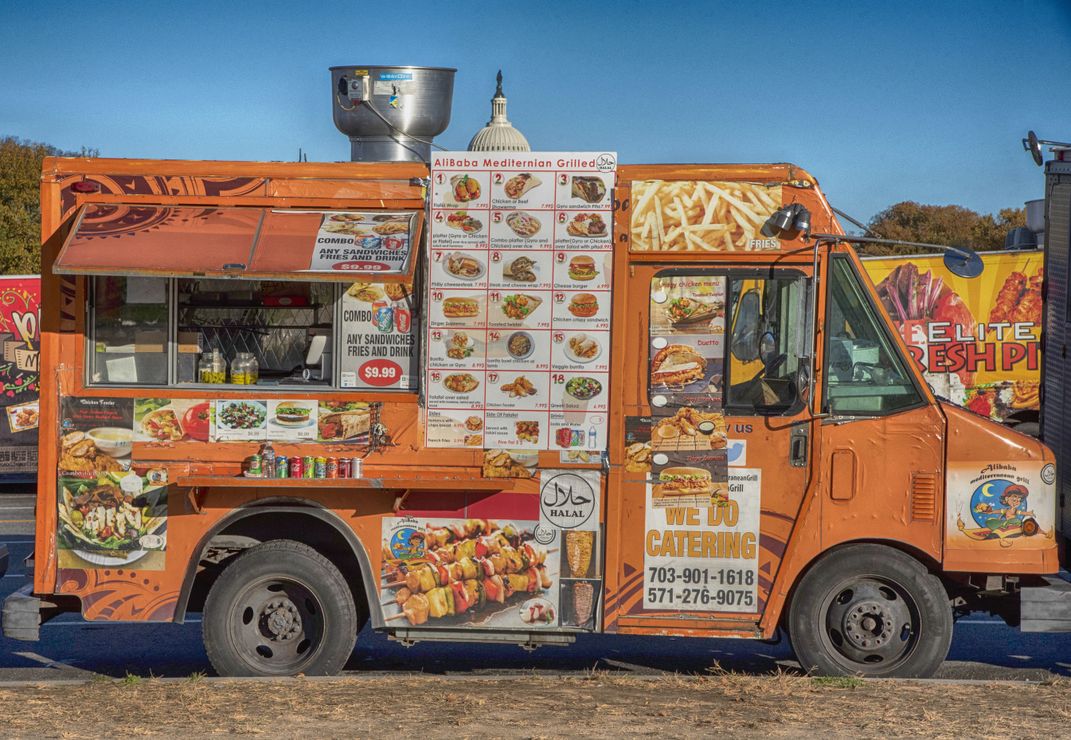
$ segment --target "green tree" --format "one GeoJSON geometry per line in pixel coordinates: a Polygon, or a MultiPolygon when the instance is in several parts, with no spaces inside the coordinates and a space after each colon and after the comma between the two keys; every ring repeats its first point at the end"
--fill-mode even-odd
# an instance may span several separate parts
{"type": "Polygon", "coordinates": [[[39,192],[42,161],[47,156],[97,156],[97,151],[65,152],[45,144],[22,140],[12,137],[0,137],[0,274],[37,273],[40,269],[40,215],[39,192]]]}
{"type": "MultiPolygon", "coordinates": [[[[1003,248],[1006,234],[1012,228],[1025,225],[1025,209],[1001,209],[998,214],[981,214],[961,206],[953,205],[942,206],[921,204],[913,201],[904,201],[893,205],[876,215],[867,225],[872,233],[883,238],[971,247],[982,252],[1003,248]]],[[[891,245],[871,244],[862,246],[862,252],[875,255],[919,253],[927,252],[925,248],[895,247],[891,245]]]]}

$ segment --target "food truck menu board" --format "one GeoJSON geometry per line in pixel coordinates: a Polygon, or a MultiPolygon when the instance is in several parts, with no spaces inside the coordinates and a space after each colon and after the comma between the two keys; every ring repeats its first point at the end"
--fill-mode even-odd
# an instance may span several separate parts
{"type": "Polygon", "coordinates": [[[433,155],[431,178],[428,335],[425,357],[427,422],[425,442],[430,447],[470,447],[494,449],[604,450],[606,446],[612,271],[612,194],[616,173],[615,153],[502,153],[444,152],[433,155]]]}

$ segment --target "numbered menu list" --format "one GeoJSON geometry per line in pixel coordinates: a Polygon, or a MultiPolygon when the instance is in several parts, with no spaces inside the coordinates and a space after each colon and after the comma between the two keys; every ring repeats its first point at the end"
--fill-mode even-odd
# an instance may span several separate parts
{"type": "Polygon", "coordinates": [[[605,450],[608,416],[612,258],[612,201],[616,170],[615,153],[502,153],[444,152],[433,155],[431,180],[429,307],[426,360],[427,446],[501,449],[605,450]]]}

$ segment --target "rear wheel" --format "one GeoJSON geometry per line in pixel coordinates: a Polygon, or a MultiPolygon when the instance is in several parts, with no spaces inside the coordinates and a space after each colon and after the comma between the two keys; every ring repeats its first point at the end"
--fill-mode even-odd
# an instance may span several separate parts
{"type": "Polygon", "coordinates": [[[203,631],[205,648],[212,665],[221,676],[331,675],[339,672],[352,652],[359,624],[353,599],[345,579],[333,564],[309,546],[291,540],[276,540],[247,549],[227,567],[211,587],[204,606],[203,631]]]}
{"type": "Polygon", "coordinates": [[[789,616],[790,638],[798,659],[805,670],[823,675],[857,675],[877,677],[927,677],[934,673],[946,657],[952,636],[952,613],[947,594],[941,582],[916,560],[894,548],[866,544],[846,547],[823,556],[801,580],[792,601],[789,616]]]}

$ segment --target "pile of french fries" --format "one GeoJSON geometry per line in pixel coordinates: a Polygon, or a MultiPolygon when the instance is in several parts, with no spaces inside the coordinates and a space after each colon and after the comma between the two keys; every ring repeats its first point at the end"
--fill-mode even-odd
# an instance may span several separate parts
{"type": "Polygon", "coordinates": [[[782,204],[781,186],[740,182],[675,181],[635,181],[632,186],[631,245],[632,251],[751,251],[751,240],[764,238],[760,231],[767,220],[782,204]]]}

